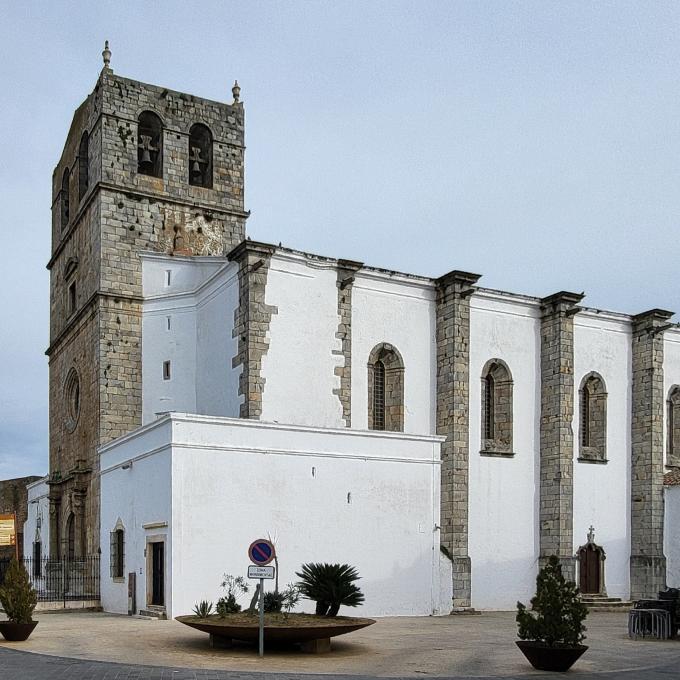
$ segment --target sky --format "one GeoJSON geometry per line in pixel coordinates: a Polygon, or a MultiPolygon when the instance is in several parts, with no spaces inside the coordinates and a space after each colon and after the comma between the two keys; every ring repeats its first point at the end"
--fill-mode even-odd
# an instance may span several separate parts
{"type": "Polygon", "coordinates": [[[75,109],[93,88],[99,73],[104,39],[110,40],[113,71],[123,76],[214,99],[231,101],[231,86],[237,77],[246,111],[246,207],[252,211],[247,227],[250,238],[401,271],[436,277],[455,268],[482,274],[479,285],[542,297],[560,290],[586,291],[585,305],[633,314],[655,307],[679,311],[678,282],[680,190],[680,2],[450,2],[291,2],[40,2],[0,0],[0,129],[2,133],[0,287],[4,312],[0,333],[0,479],[47,472],[48,441],[46,349],[49,343],[49,279],[51,178],[75,109]]]}

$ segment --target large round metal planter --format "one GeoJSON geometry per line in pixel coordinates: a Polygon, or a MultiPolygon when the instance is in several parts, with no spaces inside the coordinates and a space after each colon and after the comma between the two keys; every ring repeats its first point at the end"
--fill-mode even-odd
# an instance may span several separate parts
{"type": "Polygon", "coordinates": [[[0,623],[0,632],[5,639],[6,640],[12,642],[21,642],[27,640],[35,628],[38,624],[38,621],[24,624],[5,621],[0,623]]]}
{"type": "MultiPolygon", "coordinates": [[[[264,642],[276,642],[303,643],[315,640],[334,637],[355,631],[373,624],[375,620],[371,619],[347,617],[330,617],[326,619],[320,616],[318,625],[296,626],[293,614],[289,624],[264,625],[264,642]]],[[[217,617],[212,620],[200,619],[196,616],[180,616],[175,619],[186,625],[218,637],[250,642],[257,642],[259,637],[259,622],[257,617],[253,617],[253,624],[230,624],[228,617],[222,620],[217,617]]]]}
{"type": "Polygon", "coordinates": [[[575,647],[552,647],[540,642],[519,640],[521,641],[515,641],[517,645],[534,668],[545,671],[564,672],[568,670],[583,654],[589,647],[584,645],[579,645],[575,647]]]}

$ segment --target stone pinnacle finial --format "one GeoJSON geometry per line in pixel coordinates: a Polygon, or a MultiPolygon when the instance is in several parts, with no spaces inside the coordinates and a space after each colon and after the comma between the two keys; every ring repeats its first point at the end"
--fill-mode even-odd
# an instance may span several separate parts
{"type": "Polygon", "coordinates": [[[241,89],[239,85],[237,80],[235,80],[234,85],[232,88],[233,99],[233,103],[235,104],[239,103],[240,99],[240,91],[241,89]]]}
{"type": "Polygon", "coordinates": [[[110,68],[111,54],[109,47],[109,42],[110,41],[106,40],[104,49],[102,53],[103,63],[104,61],[104,68],[106,69],[110,68]]]}

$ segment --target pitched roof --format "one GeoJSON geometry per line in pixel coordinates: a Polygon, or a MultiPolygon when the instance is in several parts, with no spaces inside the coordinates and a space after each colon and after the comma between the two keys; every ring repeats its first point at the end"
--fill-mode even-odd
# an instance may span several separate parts
{"type": "Polygon", "coordinates": [[[664,479],[664,486],[675,486],[680,485],[680,468],[675,468],[665,474],[664,479]]]}

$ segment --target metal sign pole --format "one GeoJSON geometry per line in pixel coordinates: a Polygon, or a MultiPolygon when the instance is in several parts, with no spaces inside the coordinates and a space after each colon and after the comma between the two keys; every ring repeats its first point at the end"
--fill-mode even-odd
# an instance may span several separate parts
{"type": "Polygon", "coordinates": [[[264,579],[260,577],[260,591],[259,614],[259,656],[263,658],[264,652],[264,579]]]}

